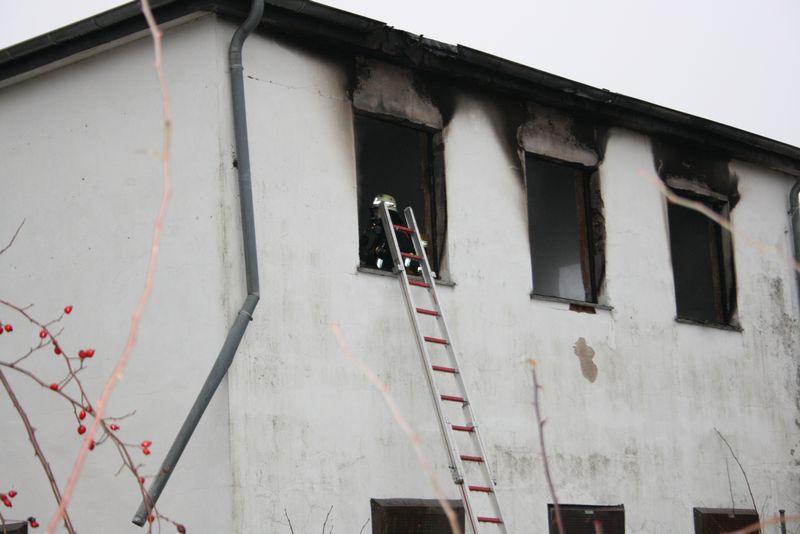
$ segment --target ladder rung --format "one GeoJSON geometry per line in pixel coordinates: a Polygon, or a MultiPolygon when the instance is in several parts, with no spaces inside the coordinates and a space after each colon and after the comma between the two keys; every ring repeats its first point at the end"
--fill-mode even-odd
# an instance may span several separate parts
{"type": "Polygon", "coordinates": [[[447,345],[449,344],[447,340],[439,338],[437,338],[429,336],[424,336],[424,340],[428,342],[440,344],[447,345]]]}
{"type": "Polygon", "coordinates": [[[432,370],[437,371],[454,374],[458,372],[455,368],[436,365],[432,365],[432,370]]]}
{"type": "Polygon", "coordinates": [[[405,258],[408,258],[413,260],[420,261],[423,259],[422,256],[415,254],[411,253],[401,252],[401,256],[405,258]]]}
{"type": "Polygon", "coordinates": [[[494,490],[490,487],[481,486],[473,485],[468,486],[468,487],[470,491],[489,493],[493,493],[494,490]]]}
{"type": "Polygon", "coordinates": [[[478,521],[481,522],[490,523],[501,524],[504,522],[499,518],[480,516],[478,516],[478,521]]]}
{"type": "Polygon", "coordinates": [[[409,280],[409,285],[426,288],[431,288],[431,285],[427,283],[413,280],[409,280]]]}
{"type": "Polygon", "coordinates": [[[453,430],[458,431],[468,432],[472,432],[476,429],[475,428],[474,426],[465,426],[452,424],[451,426],[453,430]]]}
{"type": "Polygon", "coordinates": [[[414,230],[411,228],[405,226],[399,225],[393,225],[394,229],[401,232],[409,234],[413,234],[414,230]]]}
{"type": "Polygon", "coordinates": [[[416,312],[425,315],[438,316],[441,314],[440,313],[434,310],[427,309],[423,308],[416,308],[416,312]]]}
{"type": "Polygon", "coordinates": [[[440,396],[442,400],[447,401],[466,403],[466,401],[463,397],[457,396],[441,394],[440,396]]]}
{"type": "Polygon", "coordinates": [[[483,462],[483,458],[479,456],[463,455],[461,455],[461,460],[465,461],[478,462],[483,462]]]}

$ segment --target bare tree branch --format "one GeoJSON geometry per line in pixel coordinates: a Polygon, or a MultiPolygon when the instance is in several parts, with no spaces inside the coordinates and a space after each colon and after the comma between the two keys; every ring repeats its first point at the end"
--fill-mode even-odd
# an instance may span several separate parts
{"type": "MultiPolygon", "coordinates": [[[[163,129],[163,145],[161,155],[163,167],[163,190],[157,218],[153,226],[153,234],[144,288],[132,317],[128,338],[126,344],[114,370],[106,383],[96,407],[96,417],[90,426],[85,438],[86,445],[93,439],[99,425],[105,414],[105,410],[113,389],[123,373],[136,342],[140,323],[146,305],[152,293],[162,231],[172,191],[171,151],[172,133],[172,118],[170,98],[163,67],[161,42],[163,33],[155,21],[148,0],[141,0],[141,7],[148,24],[154,47],[154,67],[158,77],[161,93],[164,124],[163,129]]],[[[80,450],[65,488],[63,499],[58,509],[49,522],[47,533],[52,534],[57,526],[60,517],[65,514],[88,453],[88,446],[84,446],[80,450]]]]}
{"type": "Polygon", "coordinates": [[[788,515],[783,517],[779,516],[775,516],[763,521],[754,523],[739,530],[727,532],[723,532],[720,534],[751,534],[760,530],[764,527],[779,524],[783,521],[788,522],[800,521],[800,515],[788,515]]]}
{"type": "Polygon", "coordinates": [[[0,255],[1,255],[7,251],[13,244],[16,238],[25,222],[25,219],[23,219],[7,245],[1,250],[0,251],[0,255]]]}
{"type": "Polygon", "coordinates": [[[284,508],[284,514],[287,520],[290,530],[291,534],[294,534],[294,532],[291,521],[288,515],[286,508],[284,508]]]}
{"type": "MultiPolygon", "coordinates": [[[[36,456],[39,460],[50,484],[52,491],[57,503],[61,506],[62,496],[53,473],[47,460],[35,435],[35,430],[32,426],[26,412],[21,405],[16,395],[2,370],[0,370],[0,380],[9,396],[23,423],[36,456]]],[[[70,534],[75,534],[75,530],[71,522],[69,515],[65,511],[63,515],[63,519],[65,527],[70,534]]],[[[5,523],[2,524],[5,532],[5,523]]]]}
{"type": "Polygon", "coordinates": [[[333,504],[328,511],[326,515],[325,519],[322,526],[322,534],[325,534],[325,528],[327,524],[328,520],[333,509],[333,504]]]}
{"type": "Polygon", "coordinates": [[[545,445],[543,428],[546,421],[541,417],[540,404],[538,396],[539,387],[536,371],[536,361],[530,358],[529,362],[532,372],[534,391],[534,405],[539,436],[540,449],[542,457],[544,472],[546,480],[554,504],[556,523],[559,534],[564,534],[558,499],[555,492],[554,484],[551,477],[545,445]]]}
{"type": "Polygon", "coordinates": [[[725,444],[728,448],[732,456],[738,465],[744,477],[751,500],[753,506],[753,510],[757,512],[758,510],[754,496],[752,492],[748,477],[742,465],[734,451],[729,443],[726,439],[717,428],[713,428],[719,437],[725,444]]]}
{"type": "Polygon", "coordinates": [[[439,503],[446,515],[453,534],[461,534],[461,530],[455,513],[441,490],[421,445],[422,441],[420,437],[413,429],[400,411],[386,384],[362,361],[352,354],[347,344],[343,333],[337,324],[331,322],[330,327],[337,339],[340,349],[345,356],[360,369],[365,376],[382,395],[393,417],[410,441],[417,456],[418,461],[423,471],[426,475],[439,503]]]}

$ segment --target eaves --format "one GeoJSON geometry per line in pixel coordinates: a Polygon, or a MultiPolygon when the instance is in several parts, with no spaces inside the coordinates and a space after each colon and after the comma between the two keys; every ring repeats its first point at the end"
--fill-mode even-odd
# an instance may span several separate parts
{"type": "MultiPolygon", "coordinates": [[[[266,10],[260,26],[261,30],[318,43],[324,46],[372,57],[518,98],[558,108],[571,113],[592,117],[609,125],[627,128],[657,137],[668,138],[732,158],[747,161],[800,177],[800,148],[719,123],[560,77],[463,46],[446,44],[393,28],[381,22],[306,0],[266,0],[266,10]]],[[[5,80],[89,49],[143,30],[146,26],[138,2],[133,2],[0,51],[0,81],[5,80]]],[[[250,0],[150,0],[157,18],[162,23],[199,11],[213,12],[225,18],[241,22],[249,10],[250,0]]]]}

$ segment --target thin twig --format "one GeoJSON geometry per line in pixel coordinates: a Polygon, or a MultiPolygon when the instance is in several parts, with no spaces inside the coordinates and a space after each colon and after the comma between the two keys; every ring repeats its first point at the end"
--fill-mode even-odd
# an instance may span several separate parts
{"type": "MultiPolygon", "coordinates": [[[[153,234],[144,288],[132,316],[128,339],[121,355],[96,404],[96,416],[86,434],[85,445],[93,439],[100,421],[104,417],[107,404],[115,385],[122,376],[136,342],[142,316],[153,289],[162,231],[172,191],[171,151],[172,133],[172,117],[170,99],[163,66],[161,41],[163,33],[155,21],[148,0],[142,0],[141,7],[148,24],[154,47],[154,67],[158,77],[161,93],[163,117],[163,145],[161,155],[163,171],[163,191],[157,217],[153,227],[153,234]]],[[[64,493],[64,498],[58,509],[51,519],[47,529],[48,534],[53,533],[61,516],[65,513],[78,480],[88,452],[88,446],[81,448],[70,475],[64,493]]]]}
{"type": "Polygon", "coordinates": [[[752,524],[739,530],[727,532],[723,532],[720,534],[749,534],[760,531],[764,527],[779,524],[783,521],[787,522],[800,521],[800,515],[788,515],[783,517],[779,516],[774,516],[766,520],[752,524]]]}
{"type": "Polygon", "coordinates": [[[422,439],[413,429],[400,411],[394,399],[391,395],[387,384],[380,380],[374,372],[362,361],[352,354],[347,344],[343,333],[337,324],[331,323],[330,328],[336,337],[341,351],[345,356],[359,368],[366,377],[381,393],[393,417],[410,441],[417,456],[418,462],[426,475],[439,503],[446,515],[453,534],[462,534],[455,512],[445,497],[435,477],[422,447],[422,439]]]}
{"type": "Polygon", "coordinates": [[[753,510],[757,512],[758,510],[754,496],[752,492],[748,477],[742,465],[734,451],[729,443],[726,439],[717,428],[713,428],[719,437],[725,444],[728,448],[732,456],[738,465],[744,477],[751,500],[753,506],[753,510]]]}
{"type": "Polygon", "coordinates": [[[291,534],[294,534],[294,532],[291,521],[288,515],[286,508],[284,508],[284,514],[287,520],[290,530],[291,534]]]}
{"type": "Polygon", "coordinates": [[[333,509],[333,504],[328,511],[326,515],[325,519],[322,526],[322,534],[325,534],[325,528],[327,524],[329,517],[333,509]]]}
{"type": "Polygon", "coordinates": [[[640,176],[648,177],[659,190],[664,197],[670,202],[695,211],[703,215],[713,221],[732,234],[744,240],[759,251],[768,253],[779,258],[788,264],[798,273],[800,273],[800,262],[789,256],[779,248],[764,242],[739,229],[734,227],[730,220],[711,209],[704,203],[688,199],[680,196],[673,192],[664,182],[654,175],[640,171],[640,176]]]}
{"type": "Polygon", "coordinates": [[[362,526],[360,530],[359,529],[359,534],[362,534],[368,523],[370,522],[371,518],[368,517],[364,524],[362,526]]]}
{"type": "Polygon", "coordinates": [[[734,514],[735,502],[733,493],[732,482],[729,469],[729,464],[726,456],[725,461],[727,477],[729,486],[729,490],[731,499],[731,514],[734,514]]]}
{"type": "MultiPolygon", "coordinates": [[[[32,426],[26,412],[21,405],[16,395],[2,370],[0,370],[0,379],[21,419],[23,423],[36,456],[39,460],[49,482],[56,501],[60,506],[62,502],[62,496],[56,481],[55,477],[35,435],[35,430],[32,426]]],[[[68,513],[65,511],[63,515],[63,519],[65,527],[70,534],[76,534],[68,513]]]]}
{"type": "Polygon", "coordinates": [[[25,219],[23,219],[7,245],[1,250],[0,251],[0,256],[4,253],[12,246],[20,231],[25,222],[25,219]]]}
{"type": "Polygon", "coordinates": [[[549,468],[548,459],[546,452],[543,428],[546,421],[541,416],[538,394],[540,387],[538,383],[536,371],[536,361],[530,358],[529,362],[532,371],[534,391],[534,405],[539,435],[539,441],[542,458],[545,477],[554,504],[556,523],[559,534],[564,534],[563,526],[560,512],[560,508],[549,468]]]}

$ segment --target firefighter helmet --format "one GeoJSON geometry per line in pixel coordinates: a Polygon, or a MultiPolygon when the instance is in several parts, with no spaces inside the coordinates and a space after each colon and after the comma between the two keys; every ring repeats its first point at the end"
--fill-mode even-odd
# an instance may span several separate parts
{"type": "Polygon", "coordinates": [[[397,212],[397,206],[396,199],[392,195],[386,194],[380,194],[375,196],[372,203],[372,207],[375,208],[379,207],[381,203],[386,203],[389,210],[392,211],[397,212]]]}

